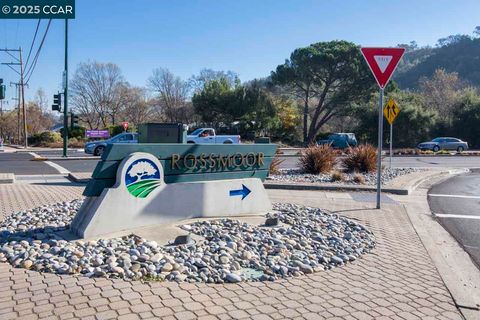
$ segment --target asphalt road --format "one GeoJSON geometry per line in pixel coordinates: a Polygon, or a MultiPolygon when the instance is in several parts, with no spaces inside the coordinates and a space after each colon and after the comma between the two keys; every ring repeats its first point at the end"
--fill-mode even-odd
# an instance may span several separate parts
{"type": "Polygon", "coordinates": [[[16,175],[30,175],[53,174],[58,174],[59,172],[55,169],[47,164],[43,162],[35,161],[29,161],[33,157],[28,153],[0,153],[0,173],[13,173],[16,175]]]}
{"type": "MultiPolygon", "coordinates": [[[[462,168],[476,168],[480,167],[480,156],[467,156],[429,157],[393,157],[393,167],[439,167],[462,168]]],[[[20,152],[18,153],[0,153],[0,173],[13,173],[17,175],[38,174],[58,174],[58,171],[47,164],[42,162],[30,161],[32,157],[29,153],[20,152]]],[[[95,157],[90,160],[58,160],[62,155],[61,150],[48,150],[46,151],[36,151],[36,154],[49,158],[58,158],[55,160],[49,160],[72,172],[92,172],[98,161],[95,157]]],[[[284,161],[280,167],[283,168],[294,168],[298,167],[298,157],[281,157],[284,161]]],[[[82,151],[72,150],[67,153],[71,157],[92,157],[88,155],[82,151]]],[[[388,156],[383,161],[384,164],[388,164],[388,156]]]]}
{"type": "Polygon", "coordinates": [[[471,172],[453,177],[434,186],[430,189],[428,199],[431,211],[435,214],[437,219],[444,227],[463,247],[468,252],[480,269],[480,169],[473,169],[471,172]]]}
{"type": "MultiPolygon", "coordinates": [[[[471,168],[480,167],[480,157],[474,156],[463,156],[461,157],[402,157],[394,157],[392,163],[392,167],[438,167],[467,168],[471,168]]],[[[66,161],[60,160],[55,160],[54,162],[72,172],[92,172],[96,165],[97,161],[93,160],[70,160],[66,161]]],[[[283,163],[279,166],[286,169],[298,167],[298,157],[282,157],[283,163]]],[[[87,156],[84,152],[79,152],[71,156],[87,156]]],[[[382,162],[387,165],[389,160],[386,157],[382,162]]]]}
{"type": "MultiPolygon", "coordinates": [[[[416,168],[427,167],[435,167],[442,168],[440,167],[459,168],[480,168],[480,156],[433,156],[413,157],[393,157],[392,162],[392,167],[412,167],[416,168]]],[[[298,167],[298,157],[281,157],[284,161],[281,166],[283,168],[294,168],[298,167]]],[[[385,157],[382,161],[383,164],[388,165],[389,163],[389,158],[385,157]]]]}

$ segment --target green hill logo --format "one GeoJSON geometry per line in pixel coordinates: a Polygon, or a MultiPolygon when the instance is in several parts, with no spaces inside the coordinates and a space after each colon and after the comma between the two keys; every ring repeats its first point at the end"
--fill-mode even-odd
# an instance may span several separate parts
{"type": "Polygon", "coordinates": [[[141,198],[145,198],[156,188],[161,185],[160,171],[156,164],[152,161],[148,159],[142,158],[134,161],[130,164],[126,172],[125,177],[125,182],[127,189],[129,193],[136,197],[141,198]]]}

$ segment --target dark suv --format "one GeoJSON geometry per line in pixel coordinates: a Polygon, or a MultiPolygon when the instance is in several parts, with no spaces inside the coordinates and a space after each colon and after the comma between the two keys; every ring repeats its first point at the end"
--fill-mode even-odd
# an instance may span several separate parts
{"type": "Polygon", "coordinates": [[[317,143],[318,145],[329,144],[334,148],[339,149],[344,149],[350,147],[355,147],[357,144],[357,140],[354,133],[336,133],[329,135],[327,139],[322,140],[318,140],[317,143]]]}

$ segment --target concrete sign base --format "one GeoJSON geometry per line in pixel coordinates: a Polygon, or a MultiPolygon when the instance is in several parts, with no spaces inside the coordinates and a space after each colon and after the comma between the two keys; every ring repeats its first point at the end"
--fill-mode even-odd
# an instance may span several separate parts
{"type": "Polygon", "coordinates": [[[163,169],[159,160],[150,153],[133,153],[122,161],[118,168],[116,184],[111,188],[104,189],[99,197],[88,197],[72,222],[71,229],[78,237],[88,238],[138,227],[167,223],[194,218],[242,216],[263,214],[271,210],[271,204],[261,180],[256,178],[165,184],[163,180],[163,169]]]}

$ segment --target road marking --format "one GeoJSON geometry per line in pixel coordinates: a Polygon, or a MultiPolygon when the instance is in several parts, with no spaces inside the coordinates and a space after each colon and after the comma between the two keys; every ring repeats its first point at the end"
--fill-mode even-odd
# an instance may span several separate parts
{"type": "Polygon", "coordinates": [[[67,174],[71,173],[70,171],[63,167],[53,162],[49,161],[44,161],[44,163],[52,167],[57,170],[60,174],[67,174]]]}
{"type": "Polygon", "coordinates": [[[462,195],[458,195],[440,194],[428,194],[428,196],[433,197],[446,197],[457,198],[474,199],[480,199],[480,196],[474,196],[462,195]]]}
{"type": "Polygon", "coordinates": [[[467,215],[463,215],[445,214],[435,214],[434,212],[434,216],[440,218],[452,218],[465,219],[469,219],[480,220],[480,216],[467,215]]]}
{"type": "MultiPolygon", "coordinates": [[[[67,174],[72,173],[70,171],[63,167],[57,164],[50,161],[44,161],[44,163],[52,167],[56,170],[61,174],[67,174]]],[[[29,152],[29,154],[36,158],[41,158],[41,156],[40,156],[34,152],[29,152]]]]}

